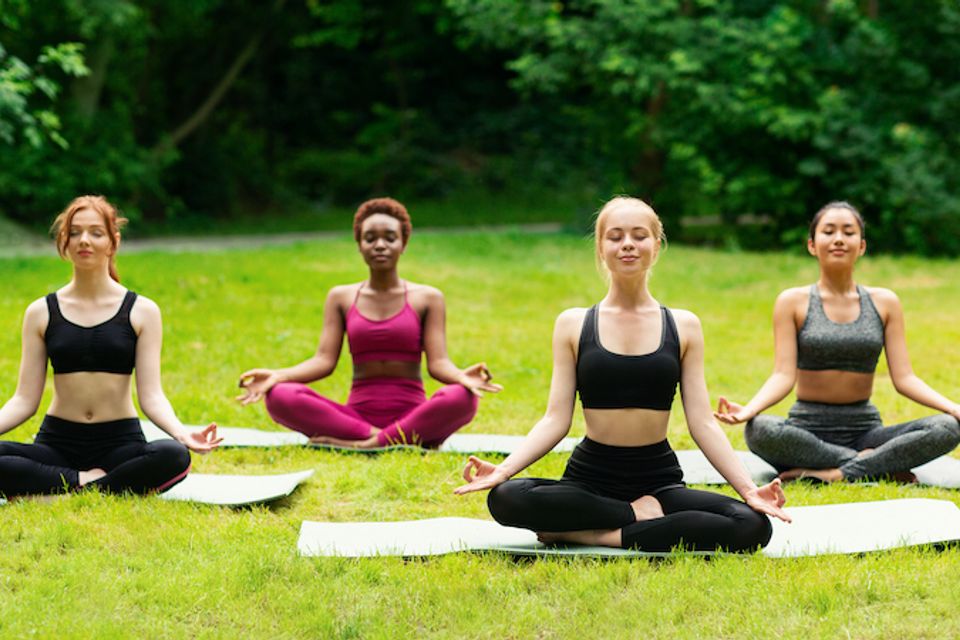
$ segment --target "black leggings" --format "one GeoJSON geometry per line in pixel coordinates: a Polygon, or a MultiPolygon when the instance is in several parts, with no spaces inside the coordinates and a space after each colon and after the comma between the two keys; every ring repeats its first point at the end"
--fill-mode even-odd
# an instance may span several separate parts
{"type": "Polygon", "coordinates": [[[138,418],[134,418],[94,424],[80,424],[47,415],[33,444],[0,442],[0,494],[8,497],[58,493],[79,488],[79,471],[101,467],[107,475],[84,486],[97,486],[103,491],[113,493],[129,492],[140,494],[167,489],[185,478],[190,468],[190,455],[185,446],[173,440],[165,440],[149,443],[145,442],[138,418]]]}
{"type": "Polygon", "coordinates": [[[752,551],[767,544],[773,532],[769,519],[740,501],[715,493],[686,488],[678,478],[679,466],[666,441],[646,447],[610,447],[586,439],[575,449],[562,480],[527,478],[510,480],[494,488],[488,495],[488,506],[492,515],[500,524],[543,532],[622,529],[622,547],[651,551],[668,551],[676,547],[695,550],[752,551]],[[650,494],[659,501],[665,513],[664,517],[637,522],[630,501],[650,494]],[[620,479],[620,484],[614,488],[610,479],[620,479]],[[638,469],[637,462],[645,462],[645,468],[638,469]],[[650,469],[651,462],[660,468],[650,469]]]}

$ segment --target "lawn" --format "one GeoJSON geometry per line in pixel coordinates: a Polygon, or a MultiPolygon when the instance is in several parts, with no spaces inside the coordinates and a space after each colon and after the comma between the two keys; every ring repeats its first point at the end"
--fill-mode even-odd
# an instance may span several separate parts
{"type": "MultiPolygon", "coordinates": [[[[271,450],[225,450],[194,459],[194,470],[207,473],[281,472],[312,468],[318,471],[295,495],[269,508],[235,510],[87,493],[49,502],[22,501],[0,508],[0,637],[226,637],[439,638],[768,637],[955,637],[960,635],[960,551],[903,550],[866,556],[782,560],[729,556],[706,560],[686,556],[664,561],[559,559],[519,561],[500,556],[463,554],[418,561],[297,558],[294,547],[301,520],[390,520],[443,516],[487,517],[483,496],[454,497],[463,460],[456,455],[403,452],[366,456],[287,448],[271,450]]],[[[148,253],[120,257],[119,268],[125,284],[160,303],[165,321],[164,385],[184,422],[273,428],[262,406],[242,408],[232,401],[239,372],[252,366],[287,366],[309,355],[316,346],[324,294],[334,284],[361,280],[365,270],[349,238],[265,249],[196,254],[148,253]]],[[[565,307],[592,305],[604,292],[588,238],[516,233],[415,234],[401,274],[442,288],[447,298],[449,350],[460,365],[484,359],[506,390],[484,401],[468,432],[524,434],[543,411],[550,372],[550,335],[554,317],[565,307]]],[[[651,289],[662,303],[695,311],[703,322],[707,345],[707,380],[711,393],[746,401],[768,375],[772,362],[771,308],[778,290],[815,279],[814,259],[794,255],[730,253],[670,246],[655,269],[651,289]]],[[[864,259],[857,276],[862,283],[893,288],[904,302],[913,367],[929,383],[949,397],[960,397],[952,346],[960,342],[953,302],[960,298],[960,262],[881,257],[864,259]]],[[[11,395],[16,385],[22,311],[30,301],[64,284],[69,266],[53,257],[0,259],[5,287],[0,312],[0,402],[11,395]]],[[[883,483],[870,486],[788,487],[788,499],[795,505],[916,497],[958,500],[960,492],[883,483]]],[[[889,424],[931,413],[896,395],[881,363],[874,399],[889,424]]],[[[351,377],[346,355],[336,373],[313,387],[336,398],[346,398],[351,377]]],[[[675,448],[693,447],[676,402],[669,435],[675,448]]],[[[533,475],[558,476],[567,457],[551,454],[528,470],[533,475]]],[[[41,413],[6,437],[27,442],[36,432],[50,393],[49,384],[41,413]]],[[[741,428],[729,428],[733,446],[744,448],[741,428]]],[[[578,412],[572,434],[584,432],[578,412]]],[[[784,414],[790,398],[772,411],[784,414]]]]}

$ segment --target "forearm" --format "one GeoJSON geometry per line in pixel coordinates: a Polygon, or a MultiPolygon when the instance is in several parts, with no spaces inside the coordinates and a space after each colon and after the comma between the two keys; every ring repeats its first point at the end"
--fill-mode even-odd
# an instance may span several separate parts
{"type": "Polygon", "coordinates": [[[939,411],[954,414],[957,410],[957,403],[953,402],[936,391],[916,375],[912,373],[895,382],[895,387],[900,394],[920,404],[939,411]]]}
{"type": "Polygon", "coordinates": [[[783,372],[774,372],[767,380],[749,402],[745,406],[745,410],[753,417],[779,402],[792,390],[796,380],[796,374],[791,375],[783,372]]]}
{"type": "Polygon", "coordinates": [[[141,395],[139,401],[141,409],[148,419],[176,440],[184,442],[188,432],[176,415],[171,404],[164,394],[160,393],[141,395]]]}
{"type": "Polygon", "coordinates": [[[504,473],[509,477],[512,477],[541,458],[553,449],[569,431],[570,425],[569,420],[565,424],[561,421],[550,416],[545,416],[537,422],[519,445],[498,467],[504,473]]]}
{"type": "Polygon", "coordinates": [[[433,361],[428,361],[427,366],[428,372],[432,378],[444,384],[463,384],[463,371],[456,366],[449,358],[441,358],[433,361]]]}
{"type": "Polygon", "coordinates": [[[314,356],[292,367],[275,370],[280,382],[295,382],[308,383],[316,381],[329,376],[333,371],[337,363],[328,358],[314,356]]]}
{"type": "Polygon", "coordinates": [[[20,396],[15,395],[0,408],[0,434],[7,433],[23,423],[35,414],[38,407],[38,404],[20,396]]]}
{"type": "Polygon", "coordinates": [[[757,488],[752,478],[737,456],[725,434],[713,420],[707,420],[698,426],[690,425],[690,431],[693,439],[709,461],[737,492],[740,496],[745,497],[747,493],[757,488]]]}

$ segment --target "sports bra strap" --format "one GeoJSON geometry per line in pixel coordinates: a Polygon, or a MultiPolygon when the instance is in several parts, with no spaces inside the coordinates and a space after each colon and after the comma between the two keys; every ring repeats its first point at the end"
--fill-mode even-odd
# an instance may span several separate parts
{"type": "Polygon", "coordinates": [[[56,293],[50,293],[46,295],[46,300],[50,321],[57,320],[62,320],[63,318],[56,295],[56,293]]]}
{"type": "Polygon", "coordinates": [[[366,283],[366,281],[362,281],[356,292],[355,297],[353,302],[353,306],[355,307],[357,302],[359,299],[360,294],[363,288],[366,283]]]}
{"type": "Polygon", "coordinates": [[[128,290],[125,296],[121,306],[119,315],[123,316],[124,315],[129,316],[137,296],[135,292],[128,290]]]}

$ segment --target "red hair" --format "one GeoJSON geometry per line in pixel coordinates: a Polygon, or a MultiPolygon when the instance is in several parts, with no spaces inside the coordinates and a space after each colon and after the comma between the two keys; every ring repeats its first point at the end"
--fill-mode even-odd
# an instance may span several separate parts
{"type": "MultiPolygon", "coordinates": [[[[51,232],[55,239],[58,252],[61,257],[66,257],[66,250],[70,237],[70,226],[75,215],[80,211],[88,209],[94,211],[100,215],[103,220],[115,254],[118,244],[118,238],[119,230],[128,222],[126,218],[119,216],[117,209],[102,196],[94,195],[87,195],[74,198],[56,218],[51,227],[51,232]]],[[[109,274],[111,278],[118,282],[120,281],[114,260],[115,255],[110,257],[109,274]]]]}
{"type": "Polygon", "coordinates": [[[355,215],[353,226],[355,241],[360,242],[362,222],[374,214],[383,214],[397,219],[401,225],[401,234],[404,246],[406,245],[412,232],[412,226],[410,217],[404,205],[392,198],[387,197],[368,200],[360,205],[355,215]]]}

